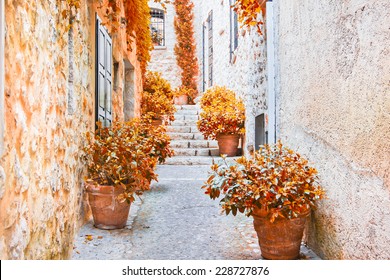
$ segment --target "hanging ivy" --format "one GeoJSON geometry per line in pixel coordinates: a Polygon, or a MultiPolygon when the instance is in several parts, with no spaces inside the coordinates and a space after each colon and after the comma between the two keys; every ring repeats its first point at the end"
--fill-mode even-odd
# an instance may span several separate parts
{"type": "Polygon", "coordinates": [[[193,21],[194,17],[193,10],[194,4],[189,0],[176,0],[174,2],[176,14],[174,21],[174,25],[177,42],[174,49],[178,66],[182,69],[181,77],[182,87],[197,91],[197,77],[199,70],[196,54],[196,45],[194,37],[194,32],[193,21]]]}
{"type": "MultiPolygon", "coordinates": [[[[126,28],[127,44],[128,50],[132,50],[133,42],[135,42],[137,56],[140,63],[141,72],[143,77],[145,73],[147,64],[150,59],[150,52],[152,48],[152,44],[149,25],[150,23],[150,10],[148,4],[148,0],[93,0],[100,4],[99,9],[104,12],[103,25],[110,26],[111,33],[118,32],[120,28],[126,28]],[[122,17],[124,11],[125,17],[122,17]]],[[[69,19],[69,26],[67,26],[68,31],[76,22],[77,14],[82,4],[82,0],[57,0],[65,3],[66,6],[61,13],[63,19],[69,19]]],[[[167,0],[156,0],[154,1],[164,5],[169,2],[167,0]]]]}
{"type": "Polygon", "coordinates": [[[152,49],[152,41],[150,31],[150,10],[147,0],[124,0],[125,8],[126,22],[127,44],[130,50],[133,41],[135,38],[138,60],[139,60],[142,73],[143,78],[145,76],[147,64],[150,60],[150,52],[152,49]]]}

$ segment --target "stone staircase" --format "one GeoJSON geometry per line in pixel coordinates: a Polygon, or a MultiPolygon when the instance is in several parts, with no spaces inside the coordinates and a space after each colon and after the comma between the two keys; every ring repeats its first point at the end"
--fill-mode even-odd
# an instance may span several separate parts
{"type": "MultiPolygon", "coordinates": [[[[171,146],[175,152],[175,156],[171,158],[168,158],[165,164],[170,165],[211,165],[214,159],[216,162],[221,160],[218,147],[217,141],[213,140],[205,140],[203,134],[198,131],[196,123],[198,119],[200,111],[199,105],[176,105],[177,112],[175,114],[175,121],[173,122],[167,127],[168,133],[171,138],[171,146]]],[[[229,158],[230,160],[234,158],[229,158]]]]}

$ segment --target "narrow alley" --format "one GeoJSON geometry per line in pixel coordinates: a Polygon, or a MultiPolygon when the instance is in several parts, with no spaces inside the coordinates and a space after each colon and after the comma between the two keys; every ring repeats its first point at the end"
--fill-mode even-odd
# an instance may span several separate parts
{"type": "Polygon", "coordinates": [[[0,0],[0,260],[150,260],[308,260],[390,260],[390,0],[311,1],[249,0],[0,0]]]}
{"type": "MultiPolygon", "coordinates": [[[[204,140],[196,125],[200,111],[199,105],[176,106],[175,119],[167,128],[172,139],[172,146],[175,152],[175,156],[169,159],[165,165],[158,166],[158,182],[153,183],[150,191],[146,192],[144,196],[131,205],[129,218],[125,228],[120,230],[103,230],[94,228],[92,220],[81,229],[76,239],[72,259],[111,259],[115,260],[126,259],[199,259],[248,260],[261,258],[257,236],[252,224],[254,219],[242,215],[236,216],[222,214],[218,202],[208,199],[201,188],[202,184],[207,178],[212,162],[221,162],[218,152],[216,141],[204,140]]],[[[301,252],[301,259],[319,259],[312,251],[302,245],[301,252]]],[[[236,157],[226,159],[226,163],[232,163],[236,157]]]]}
{"type": "MultiPolygon", "coordinates": [[[[261,259],[256,233],[253,228],[251,217],[226,215],[221,213],[218,202],[207,199],[201,187],[202,183],[206,178],[209,166],[205,165],[184,166],[164,165],[158,167],[159,182],[153,183],[151,190],[142,197],[142,201],[138,198],[135,204],[131,206],[129,218],[125,228],[118,230],[101,230],[93,227],[92,220],[83,227],[76,238],[72,259],[114,260],[147,259],[151,260],[168,259],[200,259],[204,260],[217,259],[249,260],[254,259],[261,259]]],[[[314,253],[306,247],[301,246],[301,259],[317,259],[314,253]]]]}

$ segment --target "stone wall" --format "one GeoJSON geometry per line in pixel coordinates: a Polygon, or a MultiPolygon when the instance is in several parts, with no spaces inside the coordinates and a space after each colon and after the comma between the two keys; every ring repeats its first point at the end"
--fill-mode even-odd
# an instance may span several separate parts
{"type": "Polygon", "coordinates": [[[328,198],[319,204],[319,208],[312,217],[308,238],[309,244],[324,259],[390,259],[390,66],[389,62],[390,46],[390,2],[386,0],[369,1],[365,0],[333,1],[326,0],[310,1],[293,0],[289,1],[278,0],[274,2],[276,9],[277,77],[278,135],[286,144],[304,154],[318,169],[322,184],[327,191],[328,198]]]}
{"type": "MultiPolygon", "coordinates": [[[[176,43],[176,37],[175,33],[174,26],[175,9],[173,4],[166,5],[165,18],[165,46],[156,46],[151,53],[151,60],[148,65],[148,70],[160,72],[162,75],[162,77],[169,81],[173,89],[181,85],[180,69],[177,65],[176,58],[174,51],[174,46],[176,43]]],[[[149,1],[149,7],[154,8],[163,9],[160,4],[156,3],[153,1],[149,1]]]]}
{"type": "MultiPolygon", "coordinates": [[[[213,67],[214,71],[213,80],[213,85],[226,86],[234,91],[243,98],[246,106],[246,138],[245,151],[253,150],[255,143],[255,117],[266,112],[267,108],[266,97],[266,50],[264,37],[257,34],[255,30],[251,31],[240,29],[239,33],[238,46],[234,53],[230,54],[231,32],[230,7],[229,0],[214,1],[202,0],[194,1],[195,5],[195,34],[198,48],[197,50],[200,70],[199,87],[202,90],[202,82],[203,64],[205,63],[207,81],[207,49],[205,54],[206,59],[203,62],[203,25],[206,21],[211,10],[213,14],[213,67]]],[[[207,38],[204,45],[207,47],[207,38]]]]}
{"type": "MultiPolygon", "coordinates": [[[[84,133],[94,129],[95,81],[95,18],[96,6],[87,5],[90,1],[83,1],[77,18],[78,22],[67,32],[68,20],[62,19],[63,1],[13,1],[7,0],[5,4],[6,24],[5,51],[5,123],[4,152],[1,159],[0,190],[0,259],[60,259],[68,257],[72,249],[74,236],[87,213],[83,195],[83,178],[85,174],[85,167],[81,159],[84,133]]],[[[116,75],[120,75],[118,84],[122,86],[124,75],[124,60],[134,64],[136,76],[135,95],[137,100],[142,86],[140,82],[139,66],[134,54],[128,53],[125,45],[118,43],[125,35],[119,32],[114,38],[114,59],[120,63],[116,75]]],[[[113,94],[114,117],[123,120],[123,87],[119,86],[113,94]]]]}

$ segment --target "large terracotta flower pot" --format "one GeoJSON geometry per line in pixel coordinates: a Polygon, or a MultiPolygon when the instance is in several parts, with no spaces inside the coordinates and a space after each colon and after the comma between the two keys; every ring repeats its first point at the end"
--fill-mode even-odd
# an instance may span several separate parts
{"type": "Polygon", "coordinates": [[[130,204],[126,202],[127,201],[122,202],[118,200],[118,195],[124,192],[119,188],[115,188],[112,186],[105,186],[99,185],[87,184],[86,189],[88,194],[89,202],[92,211],[94,222],[94,226],[101,229],[118,229],[123,228],[126,224],[128,217],[130,208],[130,204]]]}
{"type": "Polygon", "coordinates": [[[229,157],[236,156],[237,154],[240,136],[239,135],[223,134],[219,134],[218,136],[217,134],[217,138],[219,149],[219,154],[225,154],[229,157]]]}
{"type": "Polygon", "coordinates": [[[186,95],[182,95],[174,97],[174,104],[177,105],[187,105],[188,103],[188,96],[186,95]]]}
{"type": "Polygon", "coordinates": [[[266,211],[262,209],[257,208],[253,211],[254,227],[257,233],[262,256],[266,259],[279,260],[285,260],[298,259],[300,252],[300,248],[307,217],[310,213],[310,210],[293,219],[278,218],[272,223],[270,222],[266,211]]]}

